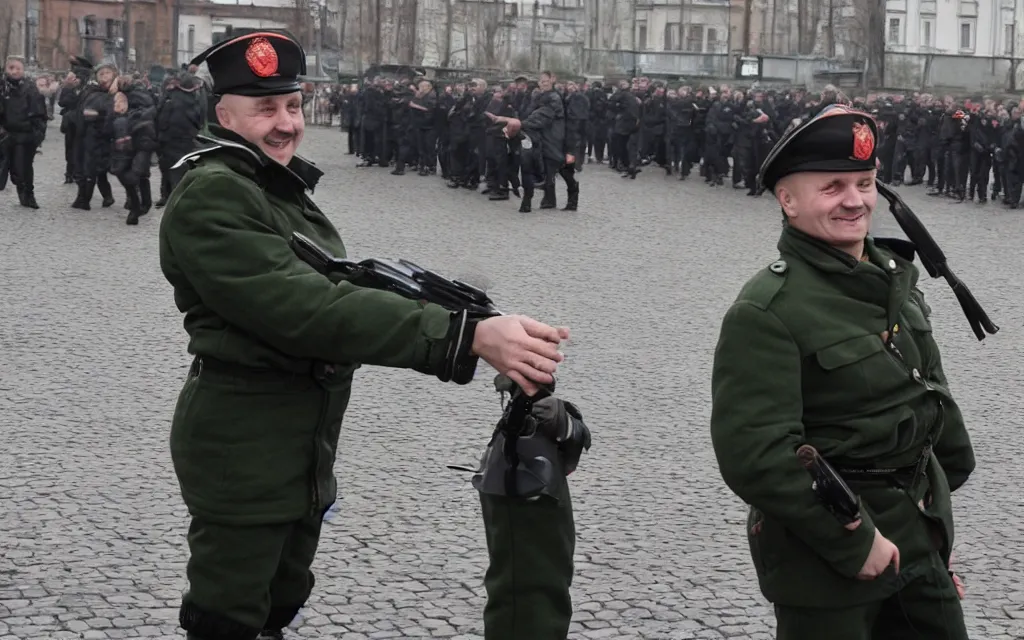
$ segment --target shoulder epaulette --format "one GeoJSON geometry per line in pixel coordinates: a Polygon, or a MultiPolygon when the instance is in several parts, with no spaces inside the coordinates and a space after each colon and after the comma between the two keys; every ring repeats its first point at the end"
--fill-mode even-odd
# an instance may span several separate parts
{"type": "Polygon", "coordinates": [[[747,282],[740,294],[738,299],[749,303],[762,310],[767,310],[774,298],[785,283],[789,269],[788,265],[785,260],[779,259],[772,263],[765,269],[761,271],[747,282]]]}

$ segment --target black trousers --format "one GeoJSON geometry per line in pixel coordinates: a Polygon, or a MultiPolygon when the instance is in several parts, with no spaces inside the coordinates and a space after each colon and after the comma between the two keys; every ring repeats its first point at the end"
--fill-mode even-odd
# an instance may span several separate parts
{"type": "Polygon", "coordinates": [[[746,143],[741,145],[737,144],[733,146],[732,153],[733,162],[732,181],[732,185],[738,185],[741,181],[745,183],[748,188],[754,189],[754,182],[748,182],[750,170],[753,165],[753,152],[752,141],[746,141],[746,143]]]}
{"type": "Polygon", "coordinates": [[[523,149],[520,154],[521,172],[521,178],[523,189],[523,202],[531,202],[536,186],[540,185],[546,193],[553,193],[555,176],[558,175],[558,169],[553,162],[544,157],[540,150],[535,147],[529,150],[523,149]]]}
{"type": "Polygon", "coordinates": [[[74,130],[72,127],[64,136],[64,147],[66,168],[65,173],[65,178],[74,178],[74,164],[75,160],[74,151],[75,139],[74,130]]]}
{"type": "Polygon", "coordinates": [[[5,166],[10,176],[10,181],[20,188],[34,189],[34,163],[37,145],[31,142],[8,142],[3,153],[5,166]]]}
{"type": "Polygon", "coordinates": [[[451,143],[450,150],[450,174],[452,179],[464,184],[475,185],[479,183],[480,170],[477,157],[476,142],[467,137],[451,143]]]}
{"type": "Polygon", "coordinates": [[[364,128],[362,131],[362,143],[361,150],[364,160],[369,163],[373,163],[380,159],[385,152],[383,145],[385,141],[384,127],[379,127],[375,129],[370,129],[364,128]]]}
{"type": "Polygon", "coordinates": [[[502,193],[508,192],[509,176],[509,156],[507,144],[504,138],[492,137],[485,138],[486,158],[487,165],[485,174],[487,187],[493,192],[502,193]]]}
{"type": "Polygon", "coordinates": [[[608,139],[608,125],[606,121],[599,120],[589,122],[590,133],[588,137],[588,145],[587,156],[591,155],[599,162],[603,162],[608,139]]]}
{"type": "Polygon", "coordinates": [[[415,131],[416,139],[416,148],[419,167],[428,170],[436,170],[437,164],[437,139],[435,130],[431,128],[421,129],[415,131]]]}
{"type": "Polygon", "coordinates": [[[972,194],[976,193],[980,201],[987,198],[987,189],[992,166],[992,154],[987,151],[980,151],[972,150],[971,159],[971,172],[970,191],[972,194]]]}
{"type": "Polygon", "coordinates": [[[955,187],[958,194],[964,194],[966,190],[968,181],[968,177],[970,170],[970,150],[952,151],[953,171],[956,178],[955,187]]]}

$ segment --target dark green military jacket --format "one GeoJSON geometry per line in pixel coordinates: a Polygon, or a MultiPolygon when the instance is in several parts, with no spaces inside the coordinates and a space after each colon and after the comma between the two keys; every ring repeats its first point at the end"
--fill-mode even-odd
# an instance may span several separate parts
{"type": "Polygon", "coordinates": [[[189,335],[188,351],[210,364],[193,368],[179,397],[172,425],[171,452],[183,497],[192,515],[228,523],[282,522],[321,512],[337,498],[333,472],[338,438],[355,368],[361,364],[408,368],[431,374],[442,369],[447,351],[450,313],[444,308],[345,283],[335,284],[298,259],[288,244],[292,232],[301,232],[342,258],[346,250],[335,227],[307,196],[321,173],[299,157],[285,168],[228,130],[211,125],[217,144],[189,155],[182,161],[193,164],[169,198],[160,228],[160,261],[189,335]]]}
{"type": "Polygon", "coordinates": [[[751,507],[747,533],[761,588],[767,599],[775,604],[829,607],[849,606],[888,597],[904,582],[920,577],[945,587],[935,552],[947,562],[953,541],[950,492],[963,484],[974,468],[973,450],[960,412],[948,388],[923,295],[917,287],[918,271],[912,263],[868,237],[865,250],[868,261],[860,261],[786,225],[779,242],[780,259],[748,281],[724,319],[714,361],[711,435],[722,475],[729,487],[751,507]],[[809,443],[838,469],[914,468],[930,441],[933,452],[923,458],[927,472],[901,490],[886,481],[848,481],[862,503],[863,524],[850,532],[816,499],[808,472],[799,464],[794,450],[809,443]],[[891,569],[871,582],[854,578],[869,554],[876,528],[901,549],[900,576],[891,569]]]}

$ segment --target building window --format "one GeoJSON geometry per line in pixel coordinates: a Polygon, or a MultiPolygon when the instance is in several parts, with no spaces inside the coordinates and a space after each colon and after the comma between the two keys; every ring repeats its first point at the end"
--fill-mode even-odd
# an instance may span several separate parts
{"type": "Polygon", "coordinates": [[[641,23],[643,24],[638,24],[638,32],[637,36],[638,50],[647,50],[647,28],[646,23],[641,23]]]}
{"type": "Polygon", "coordinates": [[[148,62],[147,29],[146,21],[136,21],[130,37],[133,42],[133,47],[135,51],[135,59],[137,68],[141,68],[143,64],[148,62]]]}
{"type": "Polygon", "coordinates": [[[704,39],[703,35],[703,25],[690,25],[688,30],[686,46],[686,51],[691,52],[701,52],[703,48],[703,43],[704,39]]]}
{"type": "Polygon", "coordinates": [[[717,34],[717,30],[714,28],[709,28],[707,31],[707,46],[705,50],[710,53],[717,53],[717,47],[718,43],[717,34]]]}
{"type": "Polygon", "coordinates": [[[960,23],[960,50],[974,52],[974,33],[973,24],[967,20],[960,23]]]}
{"type": "Polygon", "coordinates": [[[922,23],[921,46],[931,48],[933,45],[933,24],[932,20],[923,20],[922,23]]]}
{"type": "Polygon", "coordinates": [[[901,45],[901,22],[900,18],[889,18],[888,36],[887,40],[889,45],[901,45]]]}
{"type": "Polygon", "coordinates": [[[187,48],[188,56],[190,59],[194,58],[195,40],[195,25],[188,25],[187,42],[187,48]]]}
{"type": "Polygon", "coordinates": [[[1015,52],[1015,24],[1006,24],[1004,27],[1004,54],[1009,55],[1013,55],[1015,52]]]}
{"type": "Polygon", "coordinates": [[[676,50],[680,48],[677,35],[680,29],[680,23],[666,23],[664,31],[664,44],[663,51],[669,51],[676,50]]]}
{"type": "Polygon", "coordinates": [[[960,0],[958,14],[963,16],[977,17],[978,5],[977,0],[960,0]]]}

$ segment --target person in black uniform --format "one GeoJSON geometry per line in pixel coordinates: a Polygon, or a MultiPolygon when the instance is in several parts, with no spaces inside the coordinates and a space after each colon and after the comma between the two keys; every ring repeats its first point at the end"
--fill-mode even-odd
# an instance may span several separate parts
{"type": "Polygon", "coordinates": [[[76,182],[75,167],[75,147],[80,125],[80,102],[83,89],[88,83],[93,71],[93,65],[87,58],[76,56],[70,59],[71,70],[64,79],[59,93],[58,102],[61,118],[61,132],[64,136],[65,156],[66,167],[64,184],[72,184],[76,182]]]}
{"type": "Polygon", "coordinates": [[[587,139],[587,147],[585,155],[589,164],[593,158],[599,164],[603,164],[609,129],[607,117],[608,111],[608,93],[604,88],[601,82],[595,82],[587,93],[590,109],[588,124],[589,129],[587,139]]]}
{"type": "MultiPolygon", "coordinates": [[[[484,146],[486,151],[486,170],[485,174],[487,186],[485,191],[489,196],[489,200],[497,201],[509,199],[509,169],[510,159],[509,148],[504,131],[504,125],[489,119],[485,130],[486,134],[484,146]]],[[[493,93],[486,112],[490,115],[514,118],[518,115],[514,106],[514,89],[510,87],[508,91],[497,90],[493,93]]]]}
{"type": "Polygon", "coordinates": [[[182,177],[185,170],[172,168],[180,158],[195,149],[197,136],[203,127],[203,105],[205,101],[199,93],[201,82],[186,72],[167,84],[164,97],[156,114],[156,128],[159,145],[158,157],[161,176],[160,197],[155,206],[162,209],[170,194],[182,177]]]}
{"type": "Polygon", "coordinates": [[[101,193],[103,207],[111,207],[115,202],[107,175],[110,168],[110,157],[113,141],[113,137],[108,116],[113,108],[113,96],[117,91],[116,79],[118,74],[115,65],[105,64],[98,67],[95,72],[95,80],[84,87],[78,109],[78,125],[76,143],[76,174],[78,181],[78,194],[71,208],[90,210],[92,197],[97,187],[101,193]]]}
{"type": "Polygon", "coordinates": [[[0,131],[4,131],[0,145],[1,164],[0,173],[9,173],[11,182],[16,186],[20,204],[25,207],[39,209],[34,196],[34,161],[36,152],[44,137],[48,120],[45,99],[36,87],[35,83],[24,77],[24,61],[18,57],[11,57],[6,60],[4,77],[0,84],[0,131]]]}

